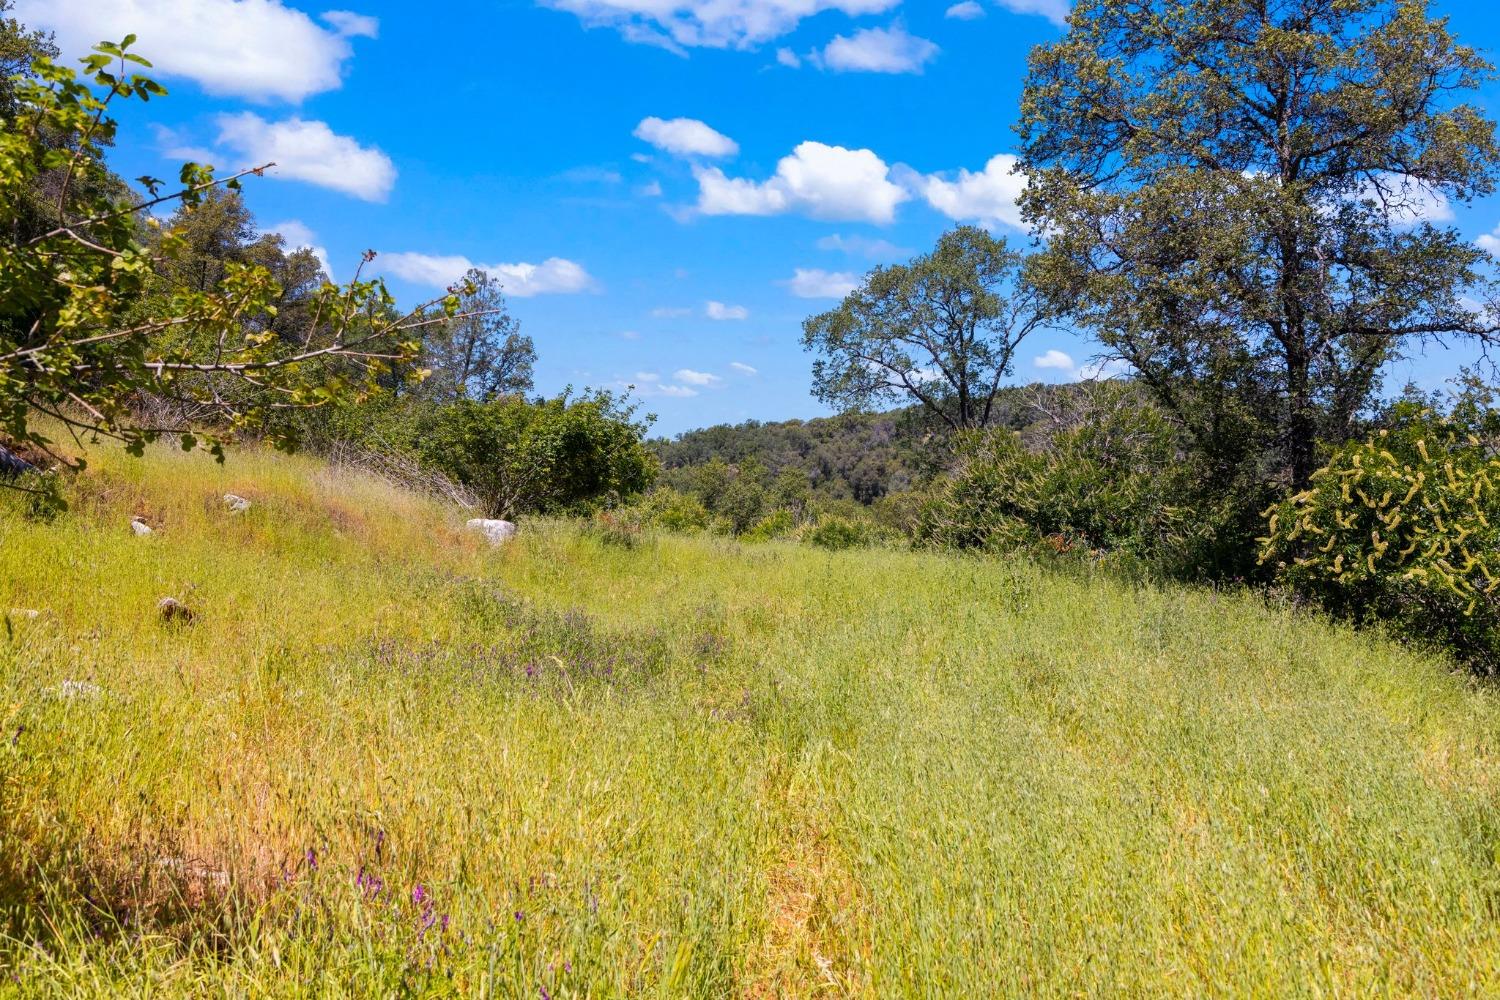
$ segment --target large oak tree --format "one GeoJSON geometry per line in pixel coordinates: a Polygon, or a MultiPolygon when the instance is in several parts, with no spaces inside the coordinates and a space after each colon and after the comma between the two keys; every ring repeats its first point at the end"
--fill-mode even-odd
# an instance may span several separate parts
{"type": "Polygon", "coordinates": [[[1028,185],[1022,209],[1046,243],[1035,278],[1122,358],[1191,434],[1214,470],[1242,470],[1258,461],[1261,478],[1301,487],[1318,465],[1318,439],[1344,439],[1378,392],[1386,366],[1424,342],[1470,337],[1489,344],[1500,328],[1487,279],[1489,257],[1444,222],[1446,205],[1492,192],[1498,170],[1495,125],[1465,100],[1493,71],[1477,51],[1459,44],[1423,0],[1078,0],[1066,37],[1033,52],[1019,126],[1028,185]]]}

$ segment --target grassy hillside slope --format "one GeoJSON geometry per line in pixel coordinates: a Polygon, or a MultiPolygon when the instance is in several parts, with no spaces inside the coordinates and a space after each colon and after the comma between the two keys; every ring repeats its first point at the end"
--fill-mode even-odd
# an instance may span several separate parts
{"type": "Polygon", "coordinates": [[[104,452],[81,481],[73,512],[48,525],[0,514],[0,611],[9,614],[0,650],[0,995],[480,995],[521,997],[1490,994],[1500,991],[1500,700],[1428,659],[1243,598],[1058,576],[1023,563],[663,537],[621,549],[564,525],[529,525],[517,543],[493,552],[461,531],[457,513],[305,460],[239,452],[221,469],[202,457],[159,451],[141,462],[104,452]],[[154,607],[169,595],[196,611],[193,624],[163,625],[154,607]],[[226,489],[255,501],[245,516],[222,510],[226,489]],[[137,539],[127,521],[140,512],[160,530],[137,539]]]}

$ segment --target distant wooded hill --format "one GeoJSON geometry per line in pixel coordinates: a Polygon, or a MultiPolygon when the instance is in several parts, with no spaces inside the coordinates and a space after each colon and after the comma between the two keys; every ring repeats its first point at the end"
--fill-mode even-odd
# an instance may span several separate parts
{"type": "MultiPolygon", "coordinates": [[[[828,498],[851,499],[867,505],[887,494],[907,490],[940,472],[947,463],[949,431],[916,406],[875,413],[853,413],[824,418],[717,425],[680,434],[673,439],[659,438],[650,443],[662,462],[664,484],[687,490],[694,469],[716,459],[734,466],[760,465],[771,479],[787,468],[805,473],[814,492],[828,498]]],[[[1022,432],[1025,437],[1048,422],[1053,403],[1074,393],[1074,387],[1034,385],[1003,390],[996,402],[993,426],[1022,432]]]]}

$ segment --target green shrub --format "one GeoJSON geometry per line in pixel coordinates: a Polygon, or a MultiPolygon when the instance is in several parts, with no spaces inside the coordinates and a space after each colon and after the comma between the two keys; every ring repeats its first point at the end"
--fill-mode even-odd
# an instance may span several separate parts
{"type": "Polygon", "coordinates": [[[1500,654],[1500,462],[1480,434],[1494,431],[1495,416],[1475,409],[1443,415],[1414,403],[1403,403],[1392,412],[1392,424],[1369,440],[1345,444],[1314,477],[1310,487],[1267,511],[1269,532],[1262,542],[1261,560],[1274,566],[1280,578],[1298,592],[1316,599],[1334,613],[1362,620],[1384,619],[1404,636],[1445,646],[1476,668],[1500,654]]]}
{"type": "Polygon", "coordinates": [[[940,547],[989,551],[1026,550],[1087,553],[1171,577],[1241,577],[1255,562],[1258,513],[1266,503],[1257,489],[1219,481],[1186,461],[1180,432],[1130,385],[1103,384],[1078,392],[1074,411],[1058,415],[1052,432],[1029,445],[1018,433],[1002,430],[981,431],[958,440],[956,469],[930,486],[924,499],[904,513],[916,541],[940,547]]]}
{"type": "Polygon", "coordinates": [[[797,520],[792,511],[785,509],[777,509],[768,514],[741,536],[748,541],[767,541],[792,535],[797,526],[797,520]]]}
{"type": "Polygon", "coordinates": [[[669,487],[659,487],[646,495],[639,505],[640,514],[644,521],[662,529],[675,532],[693,532],[705,530],[710,524],[710,514],[700,501],[693,495],[680,492],[669,487]]]}
{"type": "Polygon", "coordinates": [[[648,488],[656,474],[656,458],[641,444],[644,427],[632,421],[633,411],[607,392],[572,400],[565,396],[532,402],[516,397],[504,397],[485,402],[462,400],[434,411],[415,445],[420,460],[478,493],[490,516],[511,517],[526,513],[586,514],[604,504],[624,501],[648,488]]]}
{"type": "Polygon", "coordinates": [[[820,521],[806,532],[804,536],[805,540],[816,546],[832,550],[843,550],[870,544],[874,539],[870,527],[864,523],[831,516],[820,521]]]}

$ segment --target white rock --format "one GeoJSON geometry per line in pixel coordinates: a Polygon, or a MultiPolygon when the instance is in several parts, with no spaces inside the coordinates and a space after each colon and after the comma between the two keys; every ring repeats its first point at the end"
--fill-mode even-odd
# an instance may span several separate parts
{"type": "Polygon", "coordinates": [[[251,506],[251,502],[247,499],[232,493],[226,493],[223,498],[224,502],[230,513],[235,514],[243,513],[249,510],[251,506]]]}
{"type": "Polygon", "coordinates": [[[141,517],[137,516],[131,520],[131,527],[134,533],[138,536],[144,536],[153,534],[153,530],[141,517]]]}
{"type": "Polygon", "coordinates": [[[517,531],[516,525],[509,521],[501,519],[493,519],[475,518],[468,521],[466,525],[468,530],[476,531],[485,535],[492,546],[498,546],[508,541],[516,535],[517,531]]]}
{"type": "Polygon", "coordinates": [[[100,686],[91,682],[74,680],[65,680],[59,685],[58,696],[65,700],[74,700],[79,699],[92,700],[100,698],[104,692],[100,686]]]}

